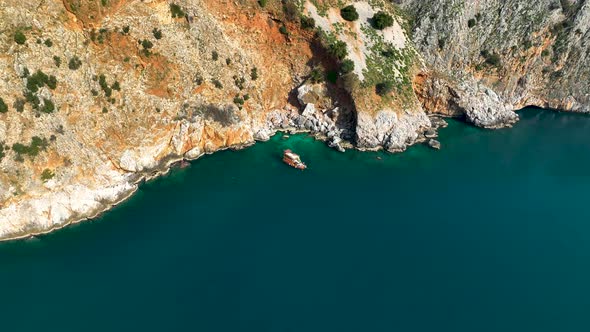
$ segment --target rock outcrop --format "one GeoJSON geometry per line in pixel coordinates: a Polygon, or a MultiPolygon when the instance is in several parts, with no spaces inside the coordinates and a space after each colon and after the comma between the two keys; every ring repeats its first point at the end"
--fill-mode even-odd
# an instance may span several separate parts
{"type": "Polygon", "coordinates": [[[585,0],[542,0],[533,2],[518,0],[486,0],[480,1],[446,0],[435,1],[401,0],[402,6],[413,18],[412,34],[414,42],[426,65],[427,69],[418,80],[417,92],[426,110],[430,112],[454,115],[465,115],[467,120],[479,126],[494,128],[512,124],[517,118],[511,111],[528,105],[581,112],[590,112],[590,69],[590,3],[585,0]]]}

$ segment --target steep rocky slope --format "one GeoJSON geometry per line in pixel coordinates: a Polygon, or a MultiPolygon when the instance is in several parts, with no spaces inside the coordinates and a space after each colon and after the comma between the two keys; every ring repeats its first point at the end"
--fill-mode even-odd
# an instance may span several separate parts
{"type": "Polygon", "coordinates": [[[533,2],[516,0],[485,0],[481,1],[447,0],[430,1],[402,0],[402,5],[413,18],[413,39],[429,70],[419,77],[417,91],[426,109],[431,112],[455,115],[465,115],[468,120],[480,126],[489,127],[501,127],[517,120],[513,110],[529,105],[582,112],[590,112],[590,66],[590,3],[584,0],[542,0],[533,2]]]}
{"type": "MultiPolygon", "coordinates": [[[[4,145],[0,179],[0,236],[11,236],[49,229],[79,218],[90,217],[132,192],[140,179],[166,167],[170,161],[183,157],[192,158],[227,147],[238,147],[252,143],[257,132],[265,129],[265,111],[283,107],[292,86],[292,74],[305,64],[306,46],[284,45],[290,52],[251,52],[260,45],[286,44],[275,26],[266,24],[267,15],[253,14],[252,19],[261,21],[265,29],[250,32],[251,39],[234,39],[235,27],[233,22],[226,23],[201,1],[178,2],[183,14],[173,17],[169,3],[165,1],[10,1],[2,1],[0,24],[0,96],[9,109],[0,115],[0,141],[4,145]],[[272,75],[266,74],[272,63],[272,75]],[[19,33],[25,40],[17,41],[19,33]]],[[[248,18],[241,14],[231,18],[244,20],[240,26],[246,30],[248,18]]]]}
{"type": "Polygon", "coordinates": [[[443,1],[389,0],[352,1],[358,18],[345,21],[339,10],[347,4],[334,0],[235,0],[59,0],[27,1],[5,0],[0,5],[0,238],[12,238],[46,231],[93,216],[131,194],[141,181],[167,170],[173,162],[228,148],[241,148],[281,130],[309,131],[341,151],[345,147],[402,151],[410,145],[436,135],[432,128],[441,125],[427,114],[461,116],[478,126],[496,128],[518,121],[513,109],[530,105],[588,112],[588,29],[590,11],[585,1],[539,1],[534,4],[520,0],[443,1]],[[374,17],[382,10],[392,21],[378,28],[374,17]]]}

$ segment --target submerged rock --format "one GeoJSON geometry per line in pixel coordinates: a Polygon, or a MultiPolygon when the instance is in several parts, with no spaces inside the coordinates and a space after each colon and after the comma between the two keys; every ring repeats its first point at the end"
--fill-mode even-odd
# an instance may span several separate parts
{"type": "Polygon", "coordinates": [[[432,148],[438,150],[441,148],[441,143],[438,141],[434,139],[430,139],[428,142],[428,145],[432,148]]]}

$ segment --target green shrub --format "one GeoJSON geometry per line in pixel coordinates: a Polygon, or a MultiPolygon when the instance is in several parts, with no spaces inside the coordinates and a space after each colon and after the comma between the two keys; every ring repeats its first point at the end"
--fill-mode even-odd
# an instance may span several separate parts
{"type": "Polygon", "coordinates": [[[185,14],[182,8],[178,5],[174,3],[172,3],[171,5],[170,3],[170,8],[171,14],[173,18],[181,18],[185,17],[185,14]]]}
{"type": "Polygon", "coordinates": [[[40,70],[37,70],[34,74],[29,76],[27,80],[26,86],[28,91],[32,92],[36,92],[41,88],[46,85],[52,90],[56,88],[57,82],[56,77],[52,75],[50,76],[47,75],[40,70]]]}
{"type": "Polygon", "coordinates": [[[382,11],[380,11],[374,15],[371,19],[371,23],[374,28],[380,30],[382,30],[393,25],[394,21],[392,16],[382,11]]]}
{"type": "Polygon", "coordinates": [[[57,56],[53,56],[54,64],[57,65],[55,66],[59,68],[61,65],[61,58],[57,56]]]}
{"type": "Polygon", "coordinates": [[[226,58],[226,65],[230,65],[231,63],[231,59],[230,58],[226,58]]]}
{"type": "Polygon", "coordinates": [[[315,84],[315,83],[319,83],[324,81],[325,80],[325,76],[324,71],[320,68],[315,68],[311,71],[310,76],[310,81],[315,84]]]}
{"type": "Polygon", "coordinates": [[[127,34],[128,34],[130,30],[130,26],[126,26],[122,28],[122,34],[126,35],[127,34]]]}
{"type": "Polygon", "coordinates": [[[300,20],[301,24],[301,27],[304,29],[311,29],[315,28],[315,21],[313,18],[305,16],[301,16],[300,20]]]}
{"type": "Polygon", "coordinates": [[[258,0],[258,4],[262,7],[264,8],[267,5],[268,1],[269,0],[258,0]]]}
{"type": "Polygon", "coordinates": [[[352,4],[341,9],[340,12],[343,19],[347,21],[354,21],[358,20],[359,16],[359,15],[356,9],[352,4]]]}
{"type": "Polygon", "coordinates": [[[256,67],[254,67],[251,71],[251,79],[253,80],[257,80],[258,78],[258,72],[256,67]]]}
{"type": "Polygon", "coordinates": [[[16,31],[14,35],[14,40],[17,44],[22,45],[26,43],[26,38],[22,31],[16,31]]]}
{"type": "Polygon", "coordinates": [[[281,25],[279,28],[279,32],[284,35],[288,35],[288,33],[287,29],[285,25],[281,25]]]}
{"type": "Polygon", "coordinates": [[[244,99],[239,96],[236,96],[233,100],[235,104],[239,106],[240,107],[245,103],[244,99]]]}
{"type": "Polygon", "coordinates": [[[221,82],[217,79],[213,79],[212,82],[216,88],[221,89],[223,88],[223,86],[221,82]]]}
{"type": "MultiPolygon", "coordinates": [[[[112,92],[113,88],[109,87],[108,82],[107,84],[106,78],[104,74],[101,74],[98,78],[99,84],[104,93],[107,98],[109,98],[112,96],[112,92]]],[[[114,82],[117,83],[112,85],[115,87],[120,88],[118,84],[118,82],[114,82]]]]}
{"type": "Polygon", "coordinates": [[[46,113],[53,113],[55,109],[55,105],[54,104],[51,100],[44,98],[43,101],[44,104],[42,110],[41,108],[41,112],[46,113]]]}
{"type": "Polygon", "coordinates": [[[45,151],[48,145],[47,139],[36,136],[32,137],[30,145],[25,145],[20,143],[16,143],[12,145],[12,150],[20,156],[23,155],[27,155],[33,157],[37,156],[40,151],[45,151]]]}
{"type": "Polygon", "coordinates": [[[486,63],[493,66],[499,67],[501,64],[501,59],[499,55],[495,53],[491,53],[487,50],[482,50],[480,53],[482,57],[484,57],[486,63]]]}
{"type": "Polygon", "coordinates": [[[8,107],[2,98],[0,98],[0,113],[6,113],[8,111],[8,107]]]}
{"type": "Polygon", "coordinates": [[[352,61],[348,59],[347,59],[343,61],[340,67],[340,73],[343,75],[347,74],[353,71],[354,71],[355,65],[356,64],[352,61]]]}
{"type": "Polygon", "coordinates": [[[476,20],[472,18],[473,19],[469,19],[468,22],[468,27],[471,28],[475,26],[477,22],[476,20]]]}
{"type": "Polygon", "coordinates": [[[393,83],[389,81],[385,81],[387,82],[382,82],[377,84],[376,87],[376,93],[380,96],[385,96],[389,94],[393,91],[393,83]]]}
{"type": "Polygon", "coordinates": [[[331,83],[336,83],[338,79],[339,76],[337,71],[333,71],[331,70],[326,72],[326,80],[331,83]]]}
{"type": "Polygon", "coordinates": [[[342,60],[343,59],[348,55],[348,51],[346,45],[343,41],[337,40],[330,45],[328,50],[329,54],[338,59],[338,60],[342,60]]]}
{"type": "Polygon", "coordinates": [[[46,39],[44,42],[44,43],[47,47],[51,47],[53,46],[53,42],[49,39],[46,39]]]}
{"type": "Polygon", "coordinates": [[[68,64],[68,68],[71,70],[76,70],[80,68],[82,64],[82,62],[77,56],[73,56],[69,61],[68,64]]]}
{"type": "Polygon", "coordinates": [[[23,94],[27,102],[31,104],[31,106],[34,110],[38,110],[40,104],[40,100],[38,96],[32,92],[30,91],[24,91],[23,94]]]}
{"type": "Polygon", "coordinates": [[[240,90],[244,89],[244,85],[246,81],[245,78],[241,77],[239,78],[238,76],[234,76],[234,83],[240,90]]]}
{"type": "Polygon", "coordinates": [[[45,182],[53,178],[55,174],[49,169],[44,169],[44,170],[41,175],[41,178],[43,182],[45,182]]]}
{"type": "Polygon", "coordinates": [[[213,51],[212,54],[212,60],[217,61],[219,57],[219,55],[217,51],[213,51]]]}
{"type": "Polygon", "coordinates": [[[154,28],[152,32],[155,39],[156,38],[158,40],[162,38],[162,31],[156,28],[154,28]]]}
{"type": "Polygon", "coordinates": [[[194,81],[197,85],[201,85],[202,84],[204,80],[202,76],[199,74],[198,73],[195,77],[194,81]]]}
{"type": "Polygon", "coordinates": [[[152,42],[146,39],[141,42],[142,47],[146,50],[148,50],[152,48],[154,47],[152,46],[154,46],[152,42]]]}
{"type": "Polygon", "coordinates": [[[54,90],[56,88],[57,84],[57,80],[55,76],[51,75],[50,75],[48,80],[46,84],[52,90],[54,90]]]}

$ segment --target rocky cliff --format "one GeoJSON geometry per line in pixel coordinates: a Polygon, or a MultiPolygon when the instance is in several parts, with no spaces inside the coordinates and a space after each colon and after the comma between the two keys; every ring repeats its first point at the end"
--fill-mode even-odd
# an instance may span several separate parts
{"type": "Polygon", "coordinates": [[[228,148],[241,148],[281,130],[310,131],[341,151],[346,147],[402,151],[410,145],[436,136],[433,129],[442,124],[428,115],[459,116],[476,125],[495,129],[518,121],[515,109],[528,105],[589,112],[588,31],[590,11],[585,1],[541,0],[531,4],[523,0],[353,1],[346,14],[341,11],[347,4],[334,0],[235,0],[142,0],[5,0],[0,5],[0,238],[12,238],[46,231],[94,216],[131,194],[141,181],[167,170],[173,162],[228,148]]]}
{"type": "Polygon", "coordinates": [[[542,0],[533,2],[516,0],[488,0],[480,1],[446,0],[433,1],[403,0],[401,5],[413,19],[412,35],[414,42],[428,69],[417,79],[417,92],[424,106],[429,112],[465,116],[467,120],[479,126],[492,128],[512,124],[517,118],[513,111],[528,105],[581,112],[590,112],[590,90],[588,82],[590,76],[590,4],[584,0],[542,0]]]}

